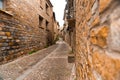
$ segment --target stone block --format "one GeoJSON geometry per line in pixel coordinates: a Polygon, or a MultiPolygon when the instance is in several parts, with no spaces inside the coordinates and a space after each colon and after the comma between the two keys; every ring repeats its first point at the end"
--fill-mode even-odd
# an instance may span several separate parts
{"type": "Polygon", "coordinates": [[[108,8],[112,0],[100,0],[100,4],[99,4],[100,6],[99,9],[100,7],[99,12],[101,13],[107,8],[108,8]]]}
{"type": "Polygon", "coordinates": [[[4,50],[6,50],[6,47],[1,47],[2,52],[4,50]]]}
{"type": "Polygon", "coordinates": [[[9,32],[5,32],[6,36],[9,37],[11,36],[11,33],[9,32]]]}
{"type": "Polygon", "coordinates": [[[4,23],[0,23],[0,27],[3,27],[4,25],[4,23]]]}
{"type": "Polygon", "coordinates": [[[2,47],[2,43],[0,43],[0,47],[2,47]]]}
{"type": "Polygon", "coordinates": [[[116,8],[113,12],[113,14],[112,12],[110,16],[111,22],[110,31],[108,41],[109,48],[114,51],[120,52],[120,15],[119,17],[120,13],[120,6],[116,8]]]}
{"type": "Polygon", "coordinates": [[[13,37],[8,37],[8,39],[13,39],[13,37]]]}
{"type": "Polygon", "coordinates": [[[90,20],[92,16],[91,12],[88,12],[87,17],[87,21],[89,21],[90,20]]]}
{"type": "Polygon", "coordinates": [[[5,59],[3,57],[0,57],[0,62],[1,62],[5,59]]]}
{"type": "Polygon", "coordinates": [[[0,38],[0,43],[7,42],[5,40],[1,39],[0,38]]]}
{"type": "Polygon", "coordinates": [[[120,69],[120,60],[116,58],[113,58],[107,55],[105,55],[107,54],[103,52],[96,50],[98,51],[93,52],[93,56],[92,54],[93,59],[93,63],[94,69],[95,69],[98,74],[99,72],[99,74],[103,80],[117,80],[118,79],[117,75],[119,75],[120,69]]]}
{"type": "Polygon", "coordinates": [[[5,57],[4,56],[4,61],[6,61],[6,62],[10,60],[11,60],[12,57],[10,55],[5,57]]]}
{"type": "Polygon", "coordinates": [[[99,16],[97,16],[92,23],[92,25],[90,26],[94,27],[100,24],[100,20],[99,16]]]}
{"type": "Polygon", "coordinates": [[[19,41],[21,40],[16,40],[17,43],[21,42],[19,41]]]}
{"type": "Polygon", "coordinates": [[[103,48],[107,46],[107,39],[108,35],[109,31],[108,33],[109,29],[107,26],[103,26],[105,27],[101,27],[97,30],[95,30],[91,31],[91,39],[90,39],[92,44],[98,45],[98,46],[103,48]]]}
{"type": "Polygon", "coordinates": [[[92,10],[92,15],[96,14],[97,11],[99,6],[98,7],[99,1],[98,0],[94,0],[96,1],[94,2],[91,12],[92,10]]]}
{"type": "Polygon", "coordinates": [[[7,39],[7,36],[2,36],[2,39],[7,39]]]}
{"type": "Polygon", "coordinates": [[[8,45],[8,43],[2,43],[2,47],[7,47],[8,45]]]}
{"type": "Polygon", "coordinates": [[[0,36],[5,36],[5,32],[0,31],[0,36]]]}
{"type": "Polygon", "coordinates": [[[11,41],[8,39],[4,41],[7,42],[7,43],[11,41]]]}
{"type": "Polygon", "coordinates": [[[9,42],[8,44],[9,46],[13,46],[15,44],[13,42],[9,42]]]}
{"type": "Polygon", "coordinates": [[[0,31],[2,31],[2,27],[0,27],[0,31]]]}

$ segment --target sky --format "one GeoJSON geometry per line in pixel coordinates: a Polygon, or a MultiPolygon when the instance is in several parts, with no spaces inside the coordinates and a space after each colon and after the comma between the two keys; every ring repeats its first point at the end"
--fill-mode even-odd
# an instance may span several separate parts
{"type": "Polygon", "coordinates": [[[54,7],[53,8],[54,13],[55,11],[56,19],[59,23],[61,27],[63,26],[64,22],[63,20],[64,10],[66,4],[66,0],[50,0],[54,7]]]}

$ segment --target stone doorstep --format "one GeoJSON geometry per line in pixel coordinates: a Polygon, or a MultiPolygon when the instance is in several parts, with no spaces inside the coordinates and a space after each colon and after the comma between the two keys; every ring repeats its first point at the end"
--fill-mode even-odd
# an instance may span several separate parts
{"type": "Polygon", "coordinates": [[[75,58],[74,54],[69,54],[68,57],[68,63],[74,63],[75,62],[75,58]]]}

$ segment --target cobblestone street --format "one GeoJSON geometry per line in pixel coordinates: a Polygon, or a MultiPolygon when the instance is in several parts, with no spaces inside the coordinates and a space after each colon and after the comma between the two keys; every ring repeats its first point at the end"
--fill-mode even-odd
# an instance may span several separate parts
{"type": "Polygon", "coordinates": [[[120,0],[0,0],[0,80],[120,80],[120,0]]]}
{"type": "Polygon", "coordinates": [[[1,65],[0,68],[0,80],[70,80],[70,77],[73,65],[72,63],[68,63],[67,59],[68,55],[69,51],[70,53],[70,48],[65,42],[61,41],[57,42],[57,44],[43,50],[41,50],[31,55],[20,58],[14,61],[7,64],[1,65]]]}

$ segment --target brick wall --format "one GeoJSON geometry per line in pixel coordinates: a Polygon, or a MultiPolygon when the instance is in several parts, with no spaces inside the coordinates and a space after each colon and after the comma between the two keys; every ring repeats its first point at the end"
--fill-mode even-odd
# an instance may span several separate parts
{"type": "Polygon", "coordinates": [[[120,20],[119,22],[120,16],[120,1],[118,0],[76,0],[76,51],[75,49],[76,57],[76,66],[77,80],[120,80],[120,39],[120,20]]]}
{"type": "Polygon", "coordinates": [[[34,50],[38,50],[43,48],[46,47],[47,43],[52,43],[52,37],[50,37],[54,34],[52,34],[53,24],[53,17],[52,6],[47,3],[49,2],[43,1],[42,0],[42,4],[39,0],[7,0],[5,8],[5,10],[0,10],[0,62],[4,62],[3,61],[7,62],[7,61],[18,57],[24,54],[26,54],[34,50]],[[48,4],[50,11],[48,12],[49,14],[48,16],[46,13],[46,4],[48,4]],[[39,25],[39,16],[41,16],[43,18],[42,25],[39,25]],[[46,25],[46,21],[49,23],[47,27],[46,25]]]}

